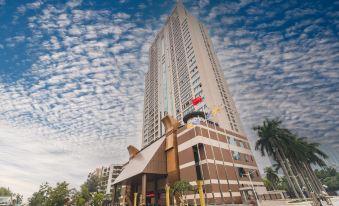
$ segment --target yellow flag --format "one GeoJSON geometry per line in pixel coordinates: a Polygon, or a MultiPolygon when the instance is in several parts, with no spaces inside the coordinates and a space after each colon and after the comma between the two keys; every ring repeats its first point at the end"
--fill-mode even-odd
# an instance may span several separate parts
{"type": "Polygon", "coordinates": [[[220,112],[221,108],[220,110],[220,107],[217,106],[213,108],[211,113],[212,113],[213,116],[217,116],[215,115],[220,112]]]}

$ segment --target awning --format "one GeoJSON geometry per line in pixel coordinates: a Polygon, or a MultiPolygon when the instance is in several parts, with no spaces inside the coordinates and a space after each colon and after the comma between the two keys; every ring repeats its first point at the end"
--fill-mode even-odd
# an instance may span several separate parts
{"type": "Polygon", "coordinates": [[[167,174],[166,165],[165,142],[166,137],[162,137],[145,148],[143,149],[137,154],[127,164],[123,170],[115,180],[113,184],[116,184],[142,173],[155,174],[160,174],[164,175],[167,174]]]}

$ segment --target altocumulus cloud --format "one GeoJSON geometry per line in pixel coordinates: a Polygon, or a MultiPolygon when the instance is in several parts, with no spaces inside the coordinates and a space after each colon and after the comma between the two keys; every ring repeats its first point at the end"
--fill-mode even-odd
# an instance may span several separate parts
{"type": "Polygon", "coordinates": [[[147,53],[148,45],[152,38],[157,22],[153,19],[144,22],[142,18],[135,18],[130,14],[119,11],[114,12],[108,9],[80,9],[81,1],[71,1],[64,4],[52,5],[40,1],[19,6],[15,18],[17,23],[23,14],[33,9],[39,9],[34,15],[26,17],[29,36],[8,37],[5,42],[7,48],[18,46],[21,42],[25,41],[27,52],[35,59],[27,70],[15,81],[8,81],[8,76],[3,74],[0,84],[1,131],[0,135],[1,141],[1,162],[0,181],[1,185],[11,186],[15,190],[28,194],[37,189],[39,184],[44,181],[48,181],[52,183],[63,180],[74,182],[76,187],[85,179],[88,172],[98,166],[111,163],[121,163],[126,161],[126,146],[130,144],[139,144],[140,131],[142,116],[144,77],[144,73],[147,68],[147,53]],[[141,26],[140,22],[147,24],[141,26]]]}
{"type": "MultiPolygon", "coordinates": [[[[33,1],[18,6],[10,1],[0,0],[0,8],[12,9],[5,19],[7,25],[0,26],[6,32],[0,42],[0,93],[0,185],[9,186],[27,196],[36,189],[41,182],[46,181],[53,183],[63,180],[73,182],[72,186],[77,186],[86,178],[87,172],[97,166],[126,160],[126,145],[139,144],[141,133],[144,79],[148,59],[147,52],[150,43],[165,20],[174,2],[138,2],[121,1],[116,3],[98,2],[66,1],[54,4],[48,1],[33,1]]],[[[188,9],[198,16],[209,29],[223,69],[241,116],[246,131],[254,142],[255,136],[251,130],[252,126],[258,124],[266,117],[281,117],[287,127],[312,141],[318,141],[324,144],[324,148],[338,156],[339,143],[337,138],[339,113],[338,77],[338,3],[318,1],[311,2],[259,1],[201,1],[184,2],[188,9]]],[[[0,9],[0,16],[7,14],[0,9]]],[[[265,161],[258,161],[263,166],[265,161]]]]}

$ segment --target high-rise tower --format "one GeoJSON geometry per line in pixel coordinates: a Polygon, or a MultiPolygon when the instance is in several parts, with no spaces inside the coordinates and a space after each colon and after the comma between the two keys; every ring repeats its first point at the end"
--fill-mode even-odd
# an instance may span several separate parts
{"type": "MultiPolygon", "coordinates": [[[[142,144],[143,148],[139,151],[133,146],[128,147],[130,158],[124,169],[114,182],[115,190],[121,192],[122,197],[126,196],[130,202],[134,198],[133,194],[140,194],[144,205],[164,205],[166,201],[164,193],[165,185],[172,187],[177,180],[185,180],[200,191],[201,197],[203,192],[207,205],[220,205],[237,203],[246,203],[255,194],[260,198],[264,198],[267,192],[262,181],[248,141],[241,128],[239,117],[233,101],[229,93],[220,65],[205,27],[184,8],[183,4],[178,2],[162,29],[157,35],[149,50],[149,70],[146,74],[145,81],[145,90],[142,144]],[[218,111],[216,115],[205,115],[208,110],[218,111]],[[178,128],[178,120],[183,125],[178,128]],[[164,126],[166,124],[166,135],[164,126]]],[[[184,197],[193,205],[197,194],[191,193],[184,197]]]]}
{"type": "Polygon", "coordinates": [[[166,21],[165,25],[157,35],[149,50],[149,68],[145,78],[145,92],[144,105],[143,128],[142,147],[146,146],[154,141],[163,135],[164,129],[160,121],[166,114],[176,117],[181,123],[184,116],[194,110],[201,110],[217,106],[221,109],[219,115],[212,120],[217,123],[222,127],[231,131],[242,134],[242,130],[238,113],[231,97],[216,54],[213,48],[211,40],[205,27],[191,14],[185,9],[182,3],[178,2],[173,11],[166,21]],[[192,99],[201,96],[203,101],[197,109],[192,104],[192,99]]]}

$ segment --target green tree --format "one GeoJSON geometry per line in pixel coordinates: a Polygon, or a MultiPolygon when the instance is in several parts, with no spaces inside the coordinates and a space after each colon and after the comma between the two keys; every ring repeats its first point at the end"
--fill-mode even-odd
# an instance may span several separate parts
{"type": "Polygon", "coordinates": [[[333,192],[339,190],[339,172],[337,172],[335,168],[327,167],[324,168],[320,170],[315,170],[315,173],[322,183],[323,184],[327,186],[326,190],[329,192],[333,192]]]}
{"type": "Polygon", "coordinates": [[[188,181],[182,180],[175,182],[175,183],[172,189],[172,193],[178,197],[180,201],[180,205],[185,204],[186,201],[184,197],[187,193],[189,191],[193,191],[193,188],[188,181]]]}
{"type": "Polygon", "coordinates": [[[23,195],[18,193],[16,194],[15,195],[15,199],[17,204],[21,204],[23,200],[23,195]]]}
{"type": "Polygon", "coordinates": [[[82,206],[91,199],[91,195],[89,191],[86,183],[85,183],[80,186],[80,191],[74,194],[74,197],[71,199],[75,200],[73,201],[76,206],[82,206]]]}
{"type": "Polygon", "coordinates": [[[70,193],[70,189],[69,191],[68,186],[69,184],[64,181],[65,182],[57,183],[57,184],[55,188],[50,188],[50,190],[48,192],[48,196],[45,206],[64,206],[65,203],[68,202],[70,193]]]}
{"type": "Polygon", "coordinates": [[[47,182],[43,184],[41,184],[39,189],[38,191],[33,193],[31,198],[29,198],[29,206],[44,206],[45,203],[48,197],[48,193],[51,188],[47,182]]]}
{"type": "Polygon", "coordinates": [[[83,197],[79,197],[76,201],[76,205],[78,206],[82,206],[85,205],[86,201],[83,197]]]}
{"type": "Polygon", "coordinates": [[[264,170],[264,171],[266,175],[267,181],[268,179],[271,184],[273,190],[275,190],[276,189],[278,184],[280,180],[279,175],[278,177],[277,172],[270,167],[266,167],[264,170]]]}
{"type": "Polygon", "coordinates": [[[11,196],[12,194],[12,193],[9,188],[1,187],[0,188],[0,196],[11,196]]]}
{"type": "Polygon", "coordinates": [[[281,121],[274,119],[265,119],[262,125],[257,126],[253,128],[256,131],[259,138],[254,149],[261,151],[262,155],[266,154],[273,157],[279,165],[279,166],[283,171],[290,188],[296,196],[305,198],[303,191],[305,189],[306,192],[314,192],[321,193],[324,189],[311,167],[311,165],[316,165],[322,167],[326,165],[324,160],[328,156],[319,149],[320,143],[310,143],[305,140],[308,138],[301,138],[281,126],[281,121]]]}
{"type": "Polygon", "coordinates": [[[261,151],[263,157],[266,153],[268,156],[272,156],[281,167],[286,177],[288,182],[297,198],[300,197],[298,192],[289,173],[288,168],[286,164],[286,160],[284,158],[284,150],[285,152],[288,145],[288,141],[286,133],[287,133],[281,126],[281,121],[277,119],[268,119],[266,118],[262,125],[256,126],[252,129],[256,131],[259,138],[256,143],[255,149],[261,151]]]}
{"type": "Polygon", "coordinates": [[[94,175],[93,175],[89,177],[86,182],[88,190],[91,194],[93,192],[98,192],[98,190],[101,186],[100,187],[101,180],[98,176],[94,175]]]}
{"type": "Polygon", "coordinates": [[[326,177],[323,181],[323,182],[327,187],[327,191],[333,192],[339,190],[339,173],[338,173],[334,176],[326,177]]]}
{"type": "Polygon", "coordinates": [[[287,148],[285,152],[287,160],[291,167],[291,174],[298,179],[298,183],[309,193],[310,191],[320,193],[324,190],[321,183],[315,174],[310,165],[316,165],[322,167],[326,165],[324,160],[328,156],[319,149],[320,143],[311,143],[307,142],[307,138],[303,137],[301,138],[296,135],[292,134],[289,131],[288,138],[288,143],[289,147],[287,148]]]}
{"type": "Polygon", "coordinates": [[[268,191],[269,189],[269,191],[274,189],[274,188],[271,181],[265,177],[263,178],[262,178],[264,185],[267,189],[268,191]]]}
{"type": "Polygon", "coordinates": [[[330,167],[326,167],[320,170],[317,169],[316,168],[315,173],[320,180],[324,180],[325,178],[335,176],[337,173],[335,168],[330,167]]]}
{"type": "Polygon", "coordinates": [[[284,190],[290,192],[291,192],[291,189],[289,185],[286,177],[284,176],[282,177],[281,177],[279,182],[277,186],[277,189],[280,190],[284,190]]]}
{"type": "Polygon", "coordinates": [[[80,193],[82,198],[86,200],[84,201],[89,201],[91,197],[91,195],[88,188],[86,184],[82,184],[84,185],[81,185],[80,189],[80,193]]]}
{"type": "Polygon", "coordinates": [[[52,187],[47,183],[42,184],[37,192],[33,193],[32,197],[30,198],[29,199],[29,206],[63,206],[67,203],[70,202],[70,195],[71,191],[68,187],[69,184],[65,182],[60,182],[62,183],[57,183],[55,187],[54,188],[52,187]]]}
{"type": "Polygon", "coordinates": [[[96,192],[95,194],[94,192],[93,199],[93,206],[102,206],[103,201],[105,196],[104,194],[100,192],[96,192]]]}

